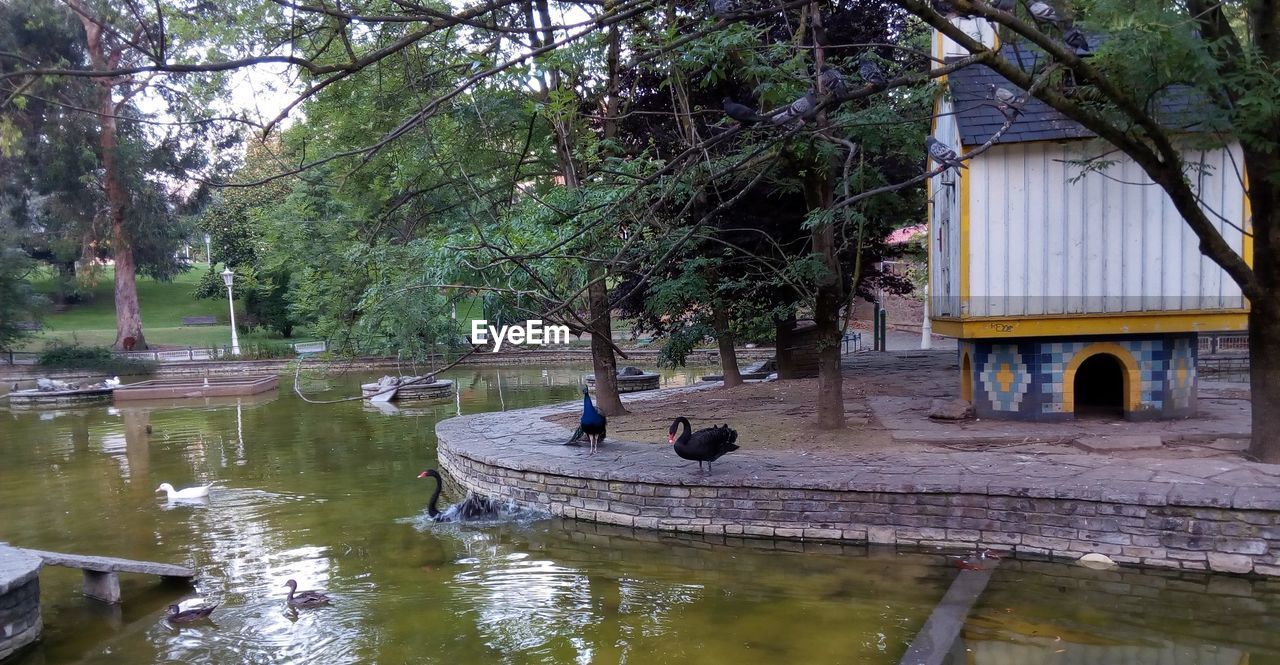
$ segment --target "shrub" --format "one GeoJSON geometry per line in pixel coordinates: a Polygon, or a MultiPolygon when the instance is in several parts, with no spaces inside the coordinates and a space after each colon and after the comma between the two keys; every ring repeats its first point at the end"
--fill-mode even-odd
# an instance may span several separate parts
{"type": "Polygon", "coordinates": [[[103,347],[91,347],[68,344],[55,344],[43,351],[38,360],[39,366],[58,369],[74,369],[94,371],[109,375],[132,374],[148,374],[154,371],[155,363],[151,361],[120,357],[115,356],[110,349],[103,347]]]}
{"type": "Polygon", "coordinates": [[[240,356],[231,356],[229,347],[225,345],[209,348],[211,355],[221,360],[258,360],[288,358],[293,358],[298,355],[291,345],[284,343],[256,342],[240,345],[240,356]]]}

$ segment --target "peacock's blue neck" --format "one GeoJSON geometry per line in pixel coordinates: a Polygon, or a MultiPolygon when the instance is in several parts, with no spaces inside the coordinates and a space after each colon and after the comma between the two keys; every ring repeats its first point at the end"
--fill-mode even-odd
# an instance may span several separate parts
{"type": "Polygon", "coordinates": [[[593,404],[589,395],[584,394],[582,422],[598,422],[600,417],[593,404]]]}

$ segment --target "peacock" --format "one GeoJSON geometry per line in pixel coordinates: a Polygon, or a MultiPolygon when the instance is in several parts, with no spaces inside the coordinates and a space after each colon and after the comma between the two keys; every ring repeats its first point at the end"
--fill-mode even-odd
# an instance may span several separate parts
{"type": "MultiPolygon", "coordinates": [[[[603,441],[606,435],[607,417],[597,411],[591,400],[587,387],[583,385],[582,389],[583,399],[583,410],[578,429],[581,435],[585,435],[590,445],[590,454],[597,452],[599,443],[603,441]]],[[[575,432],[575,437],[570,441],[575,441],[579,438],[579,434],[575,432]]]]}

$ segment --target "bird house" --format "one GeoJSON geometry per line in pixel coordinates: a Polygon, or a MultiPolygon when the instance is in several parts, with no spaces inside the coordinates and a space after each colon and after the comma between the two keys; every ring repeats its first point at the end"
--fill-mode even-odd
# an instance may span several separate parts
{"type": "MultiPolygon", "coordinates": [[[[966,169],[949,169],[929,181],[929,294],[933,331],[959,339],[962,397],[971,400],[979,417],[1037,420],[1067,420],[1085,412],[1108,413],[1132,419],[1186,417],[1196,410],[1197,335],[1208,331],[1245,331],[1248,305],[1235,281],[1198,250],[1198,241],[1163,190],[1122,153],[981,64],[951,72],[935,105],[933,136],[962,156],[990,142],[1013,113],[1016,118],[990,148],[965,161],[966,169]]],[[[1237,143],[1211,140],[1193,129],[1197,102],[1187,91],[1171,90],[1155,102],[1160,119],[1188,129],[1181,144],[1189,179],[1224,239],[1250,262],[1252,238],[1241,154],[1237,143]]],[[[988,45],[998,45],[996,33],[983,20],[958,18],[955,23],[988,45]]],[[[1000,55],[1026,69],[1033,67],[1038,53],[1022,44],[1000,48],[1000,55]]],[[[947,62],[966,55],[954,42],[935,32],[934,55],[947,62]]]]}

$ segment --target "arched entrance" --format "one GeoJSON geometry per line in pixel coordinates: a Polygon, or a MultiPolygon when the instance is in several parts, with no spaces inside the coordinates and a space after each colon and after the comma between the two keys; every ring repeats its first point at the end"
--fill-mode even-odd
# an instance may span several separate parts
{"type": "Polygon", "coordinates": [[[1073,381],[1073,388],[1076,417],[1121,418],[1125,415],[1125,402],[1128,379],[1125,368],[1117,357],[1109,353],[1096,353],[1086,358],[1076,369],[1073,381]]]}
{"type": "Polygon", "coordinates": [[[972,366],[969,353],[965,352],[962,357],[961,372],[962,372],[961,381],[961,399],[973,403],[973,375],[972,366]]]}

